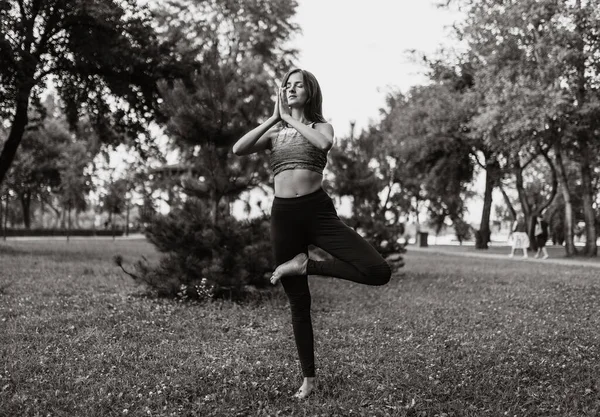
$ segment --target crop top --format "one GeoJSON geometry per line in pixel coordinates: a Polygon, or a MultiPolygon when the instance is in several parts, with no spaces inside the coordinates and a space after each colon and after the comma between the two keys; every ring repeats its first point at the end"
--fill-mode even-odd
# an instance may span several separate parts
{"type": "MultiPolygon", "coordinates": [[[[283,127],[272,140],[272,146],[270,158],[270,165],[274,175],[286,170],[297,169],[307,169],[322,174],[327,162],[327,152],[320,149],[311,143],[300,133],[292,127],[283,127]]],[[[310,126],[314,128],[314,122],[310,126]]]]}

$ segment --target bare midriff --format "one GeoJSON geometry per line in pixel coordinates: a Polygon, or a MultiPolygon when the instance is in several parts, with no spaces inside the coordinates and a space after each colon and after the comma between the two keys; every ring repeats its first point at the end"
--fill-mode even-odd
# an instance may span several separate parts
{"type": "Polygon", "coordinates": [[[281,172],[274,177],[274,182],[275,196],[281,198],[290,198],[299,197],[317,191],[322,185],[323,175],[307,169],[290,169],[281,172]]]}

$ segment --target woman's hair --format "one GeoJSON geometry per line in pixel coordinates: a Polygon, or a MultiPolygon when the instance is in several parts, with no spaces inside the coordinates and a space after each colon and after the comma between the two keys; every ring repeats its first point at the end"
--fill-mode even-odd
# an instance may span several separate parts
{"type": "Polygon", "coordinates": [[[322,114],[322,93],[318,82],[315,76],[308,71],[297,68],[293,68],[287,72],[283,79],[282,85],[285,86],[290,76],[294,73],[298,72],[302,74],[304,84],[308,97],[304,107],[304,115],[306,119],[312,122],[326,122],[326,121],[322,114]]]}

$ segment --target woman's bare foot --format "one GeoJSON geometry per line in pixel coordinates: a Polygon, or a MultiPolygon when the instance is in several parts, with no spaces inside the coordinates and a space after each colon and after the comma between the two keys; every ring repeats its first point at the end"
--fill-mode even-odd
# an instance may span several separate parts
{"type": "Polygon", "coordinates": [[[296,393],[295,395],[294,393],[294,398],[300,399],[304,399],[308,397],[313,391],[315,387],[315,384],[314,377],[305,377],[302,385],[296,393]]]}
{"type": "Polygon", "coordinates": [[[283,276],[298,275],[305,275],[307,270],[308,256],[304,253],[300,253],[290,260],[278,266],[273,273],[270,281],[274,286],[283,276]]]}

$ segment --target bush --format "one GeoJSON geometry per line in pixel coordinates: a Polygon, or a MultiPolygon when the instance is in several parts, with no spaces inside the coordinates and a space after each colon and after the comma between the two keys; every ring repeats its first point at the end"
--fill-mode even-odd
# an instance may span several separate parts
{"type": "Polygon", "coordinates": [[[460,218],[456,218],[453,222],[456,237],[461,245],[464,241],[470,240],[472,237],[472,228],[470,225],[460,218]]]}
{"type": "Polygon", "coordinates": [[[406,252],[405,245],[399,242],[400,238],[404,235],[405,228],[403,223],[391,224],[383,218],[377,216],[358,214],[351,218],[343,218],[344,223],[358,231],[370,244],[374,246],[377,251],[384,256],[406,252]]]}
{"type": "MultiPolygon", "coordinates": [[[[137,273],[130,275],[144,283],[159,296],[175,297],[195,299],[218,298],[241,299],[257,288],[264,288],[269,283],[264,274],[273,270],[268,217],[262,217],[247,221],[239,221],[231,216],[220,217],[214,225],[209,211],[204,203],[196,199],[190,199],[184,203],[182,207],[174,210],[166,216],[156,216],[150,223],[146,230],[146,236],[164,255],[157,265],[151,266],[145,259],[136,263],[137,273]]],[[[123,261],[117,258],[117,264],[123,261]]]]}

